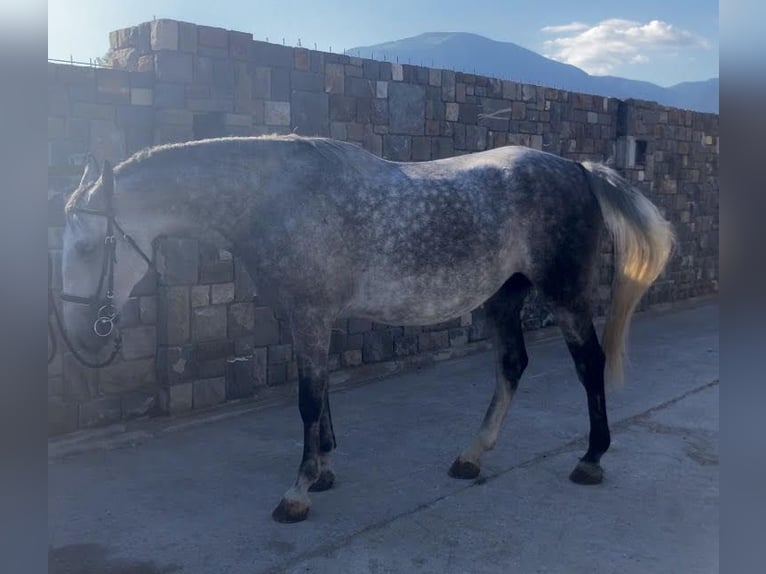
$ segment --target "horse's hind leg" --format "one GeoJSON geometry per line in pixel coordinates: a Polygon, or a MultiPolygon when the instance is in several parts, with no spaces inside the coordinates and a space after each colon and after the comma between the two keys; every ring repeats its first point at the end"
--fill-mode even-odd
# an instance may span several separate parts
{"type": "Polygon", "coordinates": [[[487,410],[479,431],[470,444],[453,463],[449,471],[450,477],[462,479],[473,479],[479,475],[482,454],[495,447],[501,427],[509,408],[520,379],[528,363],[521,322],[521,312],[524,300],[530,286],[529,282],[523,275],[513,275],[503,286],[486,304],[487,319],[493,332],[495,359],[496,386],[492,400],[487,410]]]}
{"type": "Polygon", "coordinates": [[[304,443],[303,454],[297,478],[272,513],[273,519],[279,522],[298,522],[306,519],[310,508],[309,489],[323,477],[323,463],[333,446],[331,425],[326,407],[328,403],[328,353],[332,320],[324,317],[322,313],[312,309],[294,309],[290,310],[290,317],[293,342],[297,358],[299,375],[299,408],[304,427],[304,443]]]}
{"type": "Polygon", "coordinates": [[[597,484],[603,481],[603,471],[600,465],[600,459],[610,446],[610,433],[608,425],[604,385],[605,357],[594,328],[591,313],[586,304],[558,307],[555,312],[555,316],[575,364],[578,377],[586,391],[590,423],[589,444],[587,451],[570,475],[572,481],[579,484],[597,484]]]}

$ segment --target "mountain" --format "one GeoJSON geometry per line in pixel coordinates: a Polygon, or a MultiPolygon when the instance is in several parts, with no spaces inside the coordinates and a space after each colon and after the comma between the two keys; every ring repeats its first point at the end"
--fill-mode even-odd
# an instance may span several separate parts
{"type": "Polygon", "coordinates": [[[424,34],[396,41],[350,49],[348,54],[401,63],[448,69],[572,91],[624,99],[631,98],[653,101],[665,105],[705,112],[718,113],[719,105],[718,92],[719,78],[696,82],[684,82],[667,88],[652,83],[610,76],[593,76],[574,66],[552,60],[513,43],[495,41],[479,35],[468,33],[424,33],[424,34]]]}

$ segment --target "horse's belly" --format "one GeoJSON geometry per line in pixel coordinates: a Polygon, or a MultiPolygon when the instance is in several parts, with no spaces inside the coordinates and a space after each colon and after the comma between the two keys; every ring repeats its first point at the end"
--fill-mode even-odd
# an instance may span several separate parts
{"type": "Polygon", "coordinates": [[[507,280],[507,275],[497,274],[497,276],[476,277],[471,280],[457,278],[441,281],[436,278],[407,278],[394,281],[375,281],[360,289],[348,307],[346,315],[356,317],[369,319],[380,323],[405,326],[432,325],[453,319],[471,311],[486,301],[507,280]]]}

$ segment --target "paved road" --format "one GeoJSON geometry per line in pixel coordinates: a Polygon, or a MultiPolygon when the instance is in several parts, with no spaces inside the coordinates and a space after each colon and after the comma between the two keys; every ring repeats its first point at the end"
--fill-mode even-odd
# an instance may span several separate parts
{"type": "Polygon", "coordinates": [[[295,475],[301,451],[301,423],[295,404],[271,406],[237,416],[179,428],[130,447],[99,449],[49,461],[49,561],[51,574],[259,573],[264,572],[317,573],[641,573],[706,574],[718,570],[718,307],[711,302],[691,309],[635,319],[626,388],[607,397],[614,442],[603,460],[606,476],[603,485],[587,487],[570,483],[566,477],[584,450],[588,427],[585,397],[562,341],[552,340],[530,344],[530,363],[496,449],[487,455],[481,476],[475,481],[455,481],[446,475],[450,464],[480,422],[494,386],[490,356],[483,353],[331,394],[338,445],[334,460],[338,481],[334,490],[311,495],[314,503],[307,522],[284,526],[271,521],[270,512],[295,475]]]}

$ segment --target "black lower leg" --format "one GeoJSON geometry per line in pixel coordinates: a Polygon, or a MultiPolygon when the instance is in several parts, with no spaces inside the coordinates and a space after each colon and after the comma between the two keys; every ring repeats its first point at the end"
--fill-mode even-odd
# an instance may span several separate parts
{"type": "Polygon", "coordinates": [[[605,400],[604,379],[605,358],[593,326],[590,322],[583,341],[575,343],[570,337],[567,342],[571,354],[574,360],[578,376],[586,391],[590,425],[589,444],[587,452],[581,459],[580,463],[570,477],[575,482],[589,484],[600,483],[603,477],[603,473],[599,464],[601,457],[608,449],[610,445],[610,434],[605,400]]]}
{"type": "Polygon", "coordinates": [[[335,475],[329,466],[329,453],[337,447],[332,421],[329,402],[329,394],[327,389],[325,389],[322,412],[320,423],[319,436],[322,467],[321,465],[318,479],[313,483],[309,489],[312,492],[320,492],[328,490],[334,485],[335,479],[335,475]]]}
{"type": "Polygon", "coordinates": [[[299,408],[304,428],[304,437],[303,454],[296,481],[272,513],[273,519],[279,522],[290,523],[305,520],[309,511],[307,493],[312,484],[320,478],[320,421],[322,417],[324,392],[327,384],[327,371],[323,364],[318,364],[304,361],[299,355],[299,408]]]}

